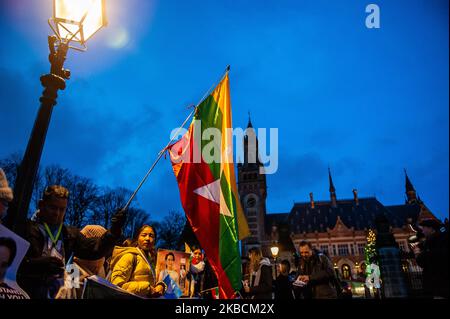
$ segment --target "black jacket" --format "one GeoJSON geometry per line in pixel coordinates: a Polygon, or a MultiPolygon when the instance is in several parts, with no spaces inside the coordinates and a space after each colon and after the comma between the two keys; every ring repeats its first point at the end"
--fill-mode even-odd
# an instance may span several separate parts
{"type": "Polygon", "coordinates": [[[260,261],[260,266],[258,272],[260,272],[260,277],[258,285],[255,285],[256,276],[253,277],[252,281],[253,281],[250,285],[250,292],[248,293],[248,297],[254,299],[272,299],[273,282],[272,271],[272,267],[270,266],[270,262],[267,258],[263,258],[261,262],[260,261]]]}
{"type": "Polygon", "coordinates": [[[425,294],[430,297],[438,296],[448,298],[449,294],[448,257],[448,232],[440,233],[440,232],[432,235],[431,237],[427,238],[421,247],[421,252],[417,255],[416,260],[418,264],[423,270],[423,286],[425,294]]]}
{"type": "Polygon", "coordinates": [[[297,275],[297,277],[301,275],[305,275],[309,276],[309,281],[307,285],[303,290],[304,298],[323,299],[333,299],[337,298],[336,277],[333,266],[329,258],[322,254],[314,251],[312,255],[308,260],[301,258],[297,275]]]}
{"type": "MultiPolygon", "coordinates": [[[[29,249],[18,270],[17,279],[20,286],[29,294],[32,299],[44,299],[47,295],[49,274],[45,270],[45,266],[38,262],[38,258],[42,257],[43,249],[44,251],[45,240],[44,236],[39,228],[39,223],[32,221],[27,221],[24,238],[30,243],[29,249]]],[[[100,238],[87,238],[80,233],[80,230],[74,227],[64,225],[62,229],[62,236],[66,262],[73,255],[82,259],[94,260],[111,254],[113,249],[119,238],[108,231],[100,238]]]]}
{"type": "Polygon", "coordinates": [[[292,289],[292,285],[289,276],[280,274],[275,281],[274,285],[274,289],[275,299],[289,300],[293,300],[294,298],[292,289]]]}
{"type": "Polygon", "coordinates": [[[192,273],[193,272],[188,272],[188,278],[195,280],[194,292],[194,296],[205,299],[213,299],[212,288],[218,287],[218,282],[215,274],[208,260],[205,258],[205,267],[203,271],[196,274],[192,273]]]}

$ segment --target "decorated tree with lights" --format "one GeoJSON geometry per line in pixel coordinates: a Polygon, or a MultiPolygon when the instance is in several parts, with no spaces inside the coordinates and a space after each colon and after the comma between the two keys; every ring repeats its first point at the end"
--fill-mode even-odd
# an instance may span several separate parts
{"type": "Polygon", "coordinates": [[[377,254],[376,245],[376,234],[371,228],[368,233],[367,239],[367,243],[365,247],[366,276],[366,280],[365,285],[369,290],[370,295],[370,290],[374,289],[374,294],[377,295],[380,288],[380,269],[376,261],[377,254]]]}
{"type": "Polygon", "coordinates": [[[376,235],[375,233],[371,228],[368,233],[367,239],[367,243],[364,250],[365,250],[365,259],[366,265],[370,265],[373,261],[375,258],[377,254],[376,249],[376,235]]]}

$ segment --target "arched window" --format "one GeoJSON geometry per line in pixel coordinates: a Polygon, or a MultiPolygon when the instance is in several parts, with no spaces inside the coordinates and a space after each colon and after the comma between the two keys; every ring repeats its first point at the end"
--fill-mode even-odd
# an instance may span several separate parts
{"type": "Polygon", "coordinates": [[[351,270],[349,265],[345,264],[343,264],[341,268],[342,276],[342,277],[344,280],[348,280],[351,279],[351,270]]]}

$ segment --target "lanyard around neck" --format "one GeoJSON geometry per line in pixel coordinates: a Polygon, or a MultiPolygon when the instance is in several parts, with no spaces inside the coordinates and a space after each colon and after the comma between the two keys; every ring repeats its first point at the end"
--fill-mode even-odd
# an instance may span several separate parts
{"type": "Polygon", "coordinates": [[[144,258],[145,262],[149,265],[153,278],[155,278],[155,272],[150,259],[151,257],[146,254],[148,253],[144,253],[140,248],[138,248],[140,255],[144,258]]]}
{"type": "Polygon", "coordinates": [[[62,229],[63,224],[61,223],[57,232],[56,236],[53,236],[53,235],[47,223],[44,223],[44,226],[46,231],[52,242],[55,247],[59,239],[62,229]]]}

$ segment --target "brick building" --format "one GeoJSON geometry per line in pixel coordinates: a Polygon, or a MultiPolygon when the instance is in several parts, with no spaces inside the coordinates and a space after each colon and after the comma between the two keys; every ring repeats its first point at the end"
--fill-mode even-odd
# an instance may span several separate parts
{"type": "MultiPolygon", "coordinates": [[[[407,238],[414,234],[410,226],[423,218],[436,218],[417,196],[414,188],[405,171],[405,186],[406,200],[404,204],[398,205],[384,205],[374,197],[359,198],[357,190],[353,189],[353,196],[349,199],[338,199],[330,170],[328,171],[330,200],[315,201],[312,193],[310,193],[310,201],[295,203],[289,212],[275,214],[266,212],[267,189],[266,176],[263,172],[263,167],[258,158],[258,141],[250,119],[244,138],[244,161],[238,164],[238,189],[241,201],[251,232],[251,236],[242,241],[242,250],[243,256],[252,246],[260,246],[266,256],[271,256],[270,247],[276,243],[280,248],[279,259],[288,259],[294,264],[293,254],[301,241],[306,240],[312,243],[314,247],[326,253],[331,259],[336,269],[343,279],[355,279],[361,274],[365,267],[364,256],[364,249],[369,229],[375,229],[375,220],[377,216],[384,215],[389,221],[392,233],[400,249],[404,252],[408,252],[407,238]]],[[[405,262],[403,268],[415,268],[414,263],[405,262]]]]}

